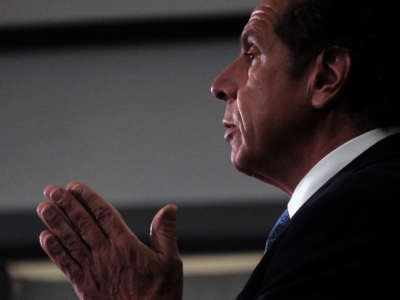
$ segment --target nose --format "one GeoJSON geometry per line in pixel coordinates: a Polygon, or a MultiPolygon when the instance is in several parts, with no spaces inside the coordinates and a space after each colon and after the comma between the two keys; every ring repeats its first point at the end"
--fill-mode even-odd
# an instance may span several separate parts
{"type": "Polygon", "coordinates": [[[211,93],[218,99],[225,101],[232,100],[236,99],[237,87],[237,85],[234,72],[233,64],[230,66],[222,72],[217,76],[212,84],[211,89],[211,93]]]}

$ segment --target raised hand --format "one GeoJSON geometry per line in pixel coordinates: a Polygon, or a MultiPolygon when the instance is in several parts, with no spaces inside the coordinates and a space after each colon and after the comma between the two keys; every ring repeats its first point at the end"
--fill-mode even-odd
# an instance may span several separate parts
{"type": "Polygon", "coordinates": [[[176,235],[176,227],[177,207],[173,205],[168,205],[162,208],[153,219],[150,236],[151,248],[142,243],[128,227],[116,209],[87,186],[77,182],[72,182],[64,189],[55,185],[48,186],[43,192],[49,201],[40,203],[37,208],[38,215],[49,229],[42,232],[40,236],[40,243],[43,249],[54,262],[65,274],[73,286],[80,300],[180,300],[182,296],[182,286],[183,280],[181,260],[178,251],[176,235]]]}

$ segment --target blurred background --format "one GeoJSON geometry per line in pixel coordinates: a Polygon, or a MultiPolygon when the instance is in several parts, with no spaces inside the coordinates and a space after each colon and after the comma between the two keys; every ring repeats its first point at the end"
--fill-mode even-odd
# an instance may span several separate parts
{"type": "Polygon", "coordinates": [[[215,76],[227,66],[239,52],[238,42],[241,30],[259,0],[212,0],[126,1],[122,0],[52,1],[2,0],[0,4],[0,157],[0,299],[76,299],[71,287],[40,250],[37,236],[43,228],[35,212],[36,205],[43,200],[42,189],[50,183],[64,185],[73,180],[88,184],[118,208],[131,227],[145,241],[152,216],[165,203],[176,203],[179,207],[179,245],[184,259],[185,281],[184,299],[233,299],[243,286],[262,253],[266,236],[285,205],[286,196],[276,189],[237,172],[230,164],[230,147],[223,139],[224,129],[221,122],[225,105],[210,95],[210,86],[215,76]]]}

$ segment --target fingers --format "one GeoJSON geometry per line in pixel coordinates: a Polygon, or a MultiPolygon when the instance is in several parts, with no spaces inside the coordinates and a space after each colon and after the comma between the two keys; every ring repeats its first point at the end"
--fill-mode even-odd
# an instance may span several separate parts
{"type": "Polygon", "coordinates": [[[49,185],[44,191],[44,193],[49,200],[60,208],[68,218],[77,232],[78,232],[80,236],[92,250],[97,250],[104,245],[107,241],[106,237],[99,226],[98,226],[93,218],[81,203],[69,192],[55,185],[49,185]]]}
{"type": "Polygon", "coordinates": [[[130,233],[135,238],[136,238],[130,230],[116,209],[86,185],[76,182],[72,182],[66,186],[66,190],[71,192],[81,203],[88,211],[92,215],[96,222],[108,237],[117,237],[122,234],[130,233]]]}
{"type": "Polygon", "coordinates": [[[72,283],[81,282],[83,278],[83,271],[80,266],[65,250],[55,235],[50,232],[46,230],[41,233],[40,238],[40,243],[43,249],[54,263],[58,266],[67,277],[72,283]]]}
{"type": "Polygon", "coordinates": [[[179,256],[176,233],[177,209],[176,205],[166,205],[157,213],[152,222],[151,227],[150,238],[150,242],[152,246],[154,251],[165,255],[172,258],[178,256],[179,256]]]}
{"type": "MultiPolygon", "coordinates": [[[[47,202],[43,202],[38,205],[37,212],[39,216],[45,224],[48,227],[52,234],[58,237],[57,241],[63,246],[60,248],[65,248],[69,255],[82,265],[88,261],[90,254],[88,247],[85,245],[78,235],[73,229],[61,212],[54,204],[47,202]]],[[[55,240],[52,237],[51,240],[55,240]]]]}

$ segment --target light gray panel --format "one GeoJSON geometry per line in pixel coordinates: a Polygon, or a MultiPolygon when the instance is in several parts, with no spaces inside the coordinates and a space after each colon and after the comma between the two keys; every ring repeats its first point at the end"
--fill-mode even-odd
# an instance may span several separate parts
{"type": "Polygon", "coordinates": [[[2,105],[0,111],[0,183],[0,209],[32,208],[42,199],[41,191],[49,182],[64,185],[73,179],[87,183],[118,205],[178,203],[186,199],[195,202],[218,199],[229,202],[244,197],[267,199],[283,196],[276,189],[238,173],[230,164],[230,149],[223,139],[222,119],[224,104],[210,96],[210,85],[215,75],[235,57],[237,50],[236,39],[217,42],[194,42],[115,47],[59,50],[46,50],[5,54],[0,56],[0,97],[2,105]]]}
{"type": "Polygon", "coordinates": [[[47,23],[70,22],[89,20],[124,18],[164,17],[173,16],[184,16],[202,14],[213,14],[230,13],[240,11],[248,11],[254,8],[260,0],[190,0],[170,0],[166,1],[160,0],[135,1],[131,0],[87,0],[83,1],[77,0],[60,1],[56,0],[39,0],[35,1],[27,0],[2,0],[0,3],[0,26],[5,25],[35,23],[47,23]]]}

